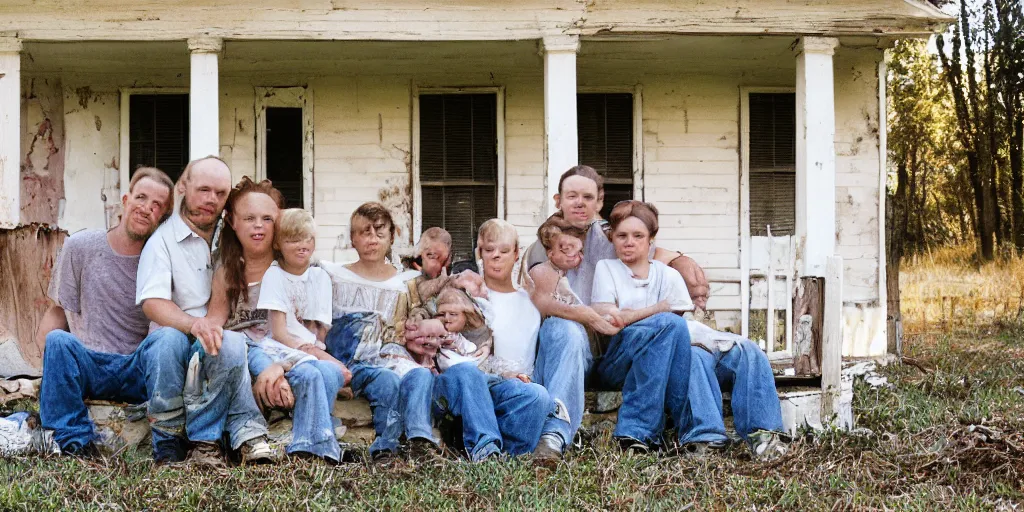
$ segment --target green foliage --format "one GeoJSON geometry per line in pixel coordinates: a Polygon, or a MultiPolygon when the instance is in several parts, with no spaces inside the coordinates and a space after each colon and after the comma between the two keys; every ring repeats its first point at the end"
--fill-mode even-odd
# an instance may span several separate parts
{"type": "Polygon", "coordinates": [[[829,431],[796,441],[786,456],[774,462],[753,462],[744,446],[731,447],[724,454],[696,460],[666,455],[624,456],[612,447],[608,431],[601,431],[554,472],[533,468],[527,459],[500,460],[474,464],[459,460],[438,460],[415,465],[406,461],[333,467],[314,462],[291,460],[279,466],[237,467],[224,474],[190,468],[154,468],[144,453],[132,452],[108,462],[90,463],[67,458],[20,458],[0,460],[0,509],[5,510],[285,510],[628,510],[864,510],[1005,510],[1024,499],[1024,396],[1014,389],[1024,385],[1024,338],[1017,332],[985,337],[973,332],[958,336],[912,337],[905,345],[913,364],[896,364],[880,369],[894,387],[873,388],[858,382],[853,404],[858,426],[868,429],[852,433],[829,431]]]}

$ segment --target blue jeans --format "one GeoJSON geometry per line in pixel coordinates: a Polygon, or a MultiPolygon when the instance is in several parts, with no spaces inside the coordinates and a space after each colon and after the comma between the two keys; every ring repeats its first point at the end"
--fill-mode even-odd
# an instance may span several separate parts
{"type": "Polygon", "coordinates": [[[135,403],[147,402],[154,448],[159,441],[183,437],[185,418],[182,391],[185,375],[185,367],[189,346],[184,336],[174,336],[174,329],[160,329],[147,336],[133,353],[128,355],[97,352],[87,348],[73,335],[63,330],[54,330],[47,334],[40,399],[40,413],[43,427],[54,430],[54,438],[63,450],[81,447],[95,439],[94,426],[88,415],[84,399],[97,399],[135,403]]]}
{"type": "Polygon", "coordinates": [[[748,340],[741,340],[725,353],[716,350],[711,352],[699,347],[691,347],[692,361],[688,401],[690,412],[689,418],[679,429],[680,442],[709,442],[727,439],[722,414],[722,388],[732,389],[731,403],[736,431],[743,439],[756,430],[782,431],[781,405],[778,398],[770,362],[758,345],[748,340]]]}
{"type": "Polygon", "coordinates": [[[660,444],[665,412],[669,413],[678,426],[687,418],[687,397],[690,369],[689,332],[685,319],[671,313],[661,313],[629,325],[612,338],[607,352],[597,365],[595,376],[602,387],[622,390],[623,403],[619,410],[614,436],[632,438],[648,444],[660,444]],[[684,343],[688,349],[678,351],[676,346],[684,343]]]}
{"type": "Polygon", "coordinates": [[[552,399],[560,400],[566,407],[570,419],[569,424],[550,416],[543,428],[543,433],[557,433],[567,445],[572,442],[581,423],[585,408],[584,388],[586,377],[593,363],[587,332],[580,323],[556,317],[550,317],[544,320],[539,333],[538,350],[533,378],[534,382],[543,386],[547,389],[552,399]]]}
{"type": "Polygon", "coordinates": [[[376,436],[369,450],[372,455],[384,449],[395,453],[398,449],[400,438],[404,431],[408,439],[425,438],[434,442],[430,412],[430,400],[433,378],[429,371],[425,375],[417,369],[410,372],[402,379],[392,370],[363,362],[352,361],[360,341],[377,327],[376,313],[352,313],[334,319],[325,341],[327,352],[350,367],[353,376],[350,384],[354,394],[365,396],[370,403],[376,436]]]}
{"type": "MultiPolygon", "coordinates": [[[[290,454],[300,452],[338,461],[341,455],[340,447],[334,433],[333,408],[338,391],[343,384],[344,378],[340,368],[331,362],[317,360],[303,363],[295,366],[284,375],[293,392],[294,397],[292,441],[285,451],[290,454]]],[[[274,362],[256,343],[250,342],[248,352],[249,370],[253,380],[274,362]]]]}
{"type": "Polygon", "coordinates": [[[463,444],[471,460],[478,461],[500,451],[515,455],[529,453],[536,447],[546,420],[554,411],[554,402],[544,387],[534,383],[528,384],[516,379],[508,379],[483,373],[472,363],[463,363],[454,365],[435,379],[434,396],[435,414],[450,414],[462,422],[463,444]]]}
{"type": "Polygon", "coordinates": [[[399,385],[399,407],[405,426],[405,435],[407,439],[425,439],[435,444],[439,442],[433,435],[432,424],[432,395],[435,377],[431,371],[425,368],[416,368],[403,375],[399,385]]]}
{"type": "MultiPolygon", "coordinates": [[[[226,431],[229,435],[231,449],[239,449],[244,442],[267,434],[267,425],[257,405],[251,389],[251,378],[248,369],[246,335],[233,331],[224,331],[222,344],[216,356],[207,355],[198,341],[193,342],[188,356],[189,363],[183,395],[186,409],[186,431],[191,441],[206,442],[219,442],[226,431]]],[[[171,331],[167,336],[185,339],[185,335],[179,331],[168,328],[162,328],[171,331]]]]}

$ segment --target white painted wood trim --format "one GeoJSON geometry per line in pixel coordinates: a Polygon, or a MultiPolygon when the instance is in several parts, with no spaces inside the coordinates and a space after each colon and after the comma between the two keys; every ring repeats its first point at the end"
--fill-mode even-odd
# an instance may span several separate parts
{"type": "Polygon", "coordinates": [[[822,397],[821,404],[821,417],[823,422],[829,421],[838,410],[841,377],[843,334],[842,301],[843,285],[843,259],[839,256],[829,256],[826,261],[825,280],[825,292],[823,314],[821,374],[822,397]]]}
{"type": "Polygon", "coordinates": [[[422,230],[422,196],[420,172],[420,115],[419,98],[423,95],[450,94],[481,94],[490,93],[496,95],[496,130],[497,174],[496,178],[497,198],[497,218],[506,219],[506,191],[505,118],[505,86],[431,87],[419,87],[414,84],[411,88],[412,106],[412,142],[412,168],[413,222],[412,245],[418,243],[422,230]]]}
{"type": "Polygon", "coordinates": [[[740,251],[739,255],[740,267],[741,336],[749,337],[750,292],[751,262],[750,197],[749,141],[750,137],[749,114],[749,94],[754,93],[794,93],[795,89],[791,87],[740,87],[740,241],[740,251]]]}
{"type": "Polygon", "coordinates": [[[540,47],[543,60],[544,150],[545,180],[545,215],[551,215],[556,211],[554,195],[558,193],[558,185],[560,177],[566,170],[578,164],[577,90],[577,54],[579,47],[578,36],[561,36],[543,37],[540,47]]]}
{"type": "Polygon", "coordinates": [[[643,141],[643,96],[642,85],[638,83],[634,88],[633,96],[634,104],[633,134],[634,142],[634,152],[633,156],[634,168],[634,197],[639,197],[641,201],[646,201],[645,182],[644,148],[643,141]]]}
{"type": "Polygon", "coordinates": [[[878,291],[879,305],[886,321],[881,324],[881,336],[888,341],[887,331],[888,327],[887,281],[886,222],[887,176],[887,86],[888,60],[891,54],[888,50],[883,50],[883,57],[878,64],[878,96],[879,110],[878,114],[879,154],[879,172],[878,227],[879,247],[878,262],[878,291]]]}
{"type": "Polygon", "coordinates": [[[119,155],[119,187],[121,195],[127,195],[129,187],[131,170],[130,165],[130,96],[134,95],[177,94],[190,94],[189,88],[173,87],[166,88],[120,88],[120,95],[119,155]]]}
{"type": "Polygon", "coordinates": [[[313,213],[314,207],[314,139],[312,90],[303,86],[293,87],[254,87],[255,101],[254,100],[256,130],[255,137],[255,175],[253,179],[257,181],[266,179],[266,107],[289,107],[302,109],[303,143],[302,167],[303,207],[313,213]]]}
{"type": "Polygon", "coordinates": [[[21,173],[20,168],[21,142],[21,41],[16,38],[2,37],[0,41],[0,228],[14,228],[21,223],[21,173]]]}
{"type": "MultiPolygon", "coordinates": [[[[202,46],[192,50],[190,57],[189,132],[189,159],[193,160],[207,156],[220,154],[219,133],[220,128],[219,115],[219,54],[215,51],[211,51],[211,47],[202,40],[202,46]]],[[[193,46],[192,40],[189,47],[193,46]]]]}
{"type": "Polygon", "coordinates": [[[835,113],[834,52],[839,43],[837,39],[824,37],[802,37],[796,48],[796,227],[801,257],[800,272],[802,276],[823,276],[827,259],[836,252],[836,161],[835,140],[836,130],[835,113]]]}

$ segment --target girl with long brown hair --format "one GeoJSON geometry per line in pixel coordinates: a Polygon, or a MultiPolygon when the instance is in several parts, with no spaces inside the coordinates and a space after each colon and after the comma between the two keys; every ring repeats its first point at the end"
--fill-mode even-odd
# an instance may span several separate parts
{"type": "Polygon", "coordinates": [[[209,317],[222,321],[225,329],[241,332],[247,336],[249,348],[249,368],[257,401],[263,409],[270,407],[293,409],[293,439],[287,450],[288,454],[313,456],[339,462],[342,456],[340,446],[335,437],[331,412],[338,390],[346,383],[346,377],[338,366],[316,358],[298,349],[291,349],[270,339],[267,311],[257,309],[261,280],[274,261],[274,228],[285,202],[281,193],[267,180],[256,183],[245,176],[230,193],[225,208],[225,223],[222,231],[209,309],[209,317]]]}

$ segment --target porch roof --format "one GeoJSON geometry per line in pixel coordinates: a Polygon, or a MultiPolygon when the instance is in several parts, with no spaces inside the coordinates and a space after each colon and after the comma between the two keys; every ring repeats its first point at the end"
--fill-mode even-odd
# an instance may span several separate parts
{"type": "Polygon", "coordinates": [[[382,40],[407,41],[476,40],[524,40],[564,34],[600,38],[657,34],[711,34],[923,37],[944,29],[953,19],[923,0],[871,0],[853,1],[804,0],[797,2],[782,0],[606,0],[579,2],[575,0],[496,2],[489,0],[385,0],[373,3],[362,0],[294,0],[284,3],[271,0],[226,0],[206,3],[190,0],[124,2],[120,0],[6,0],[0,12],[0,34],[12,35],[27,41],[136,40],[140,41],[179,40],[201,35],[231,39],[274,40],[382,40]]]}

